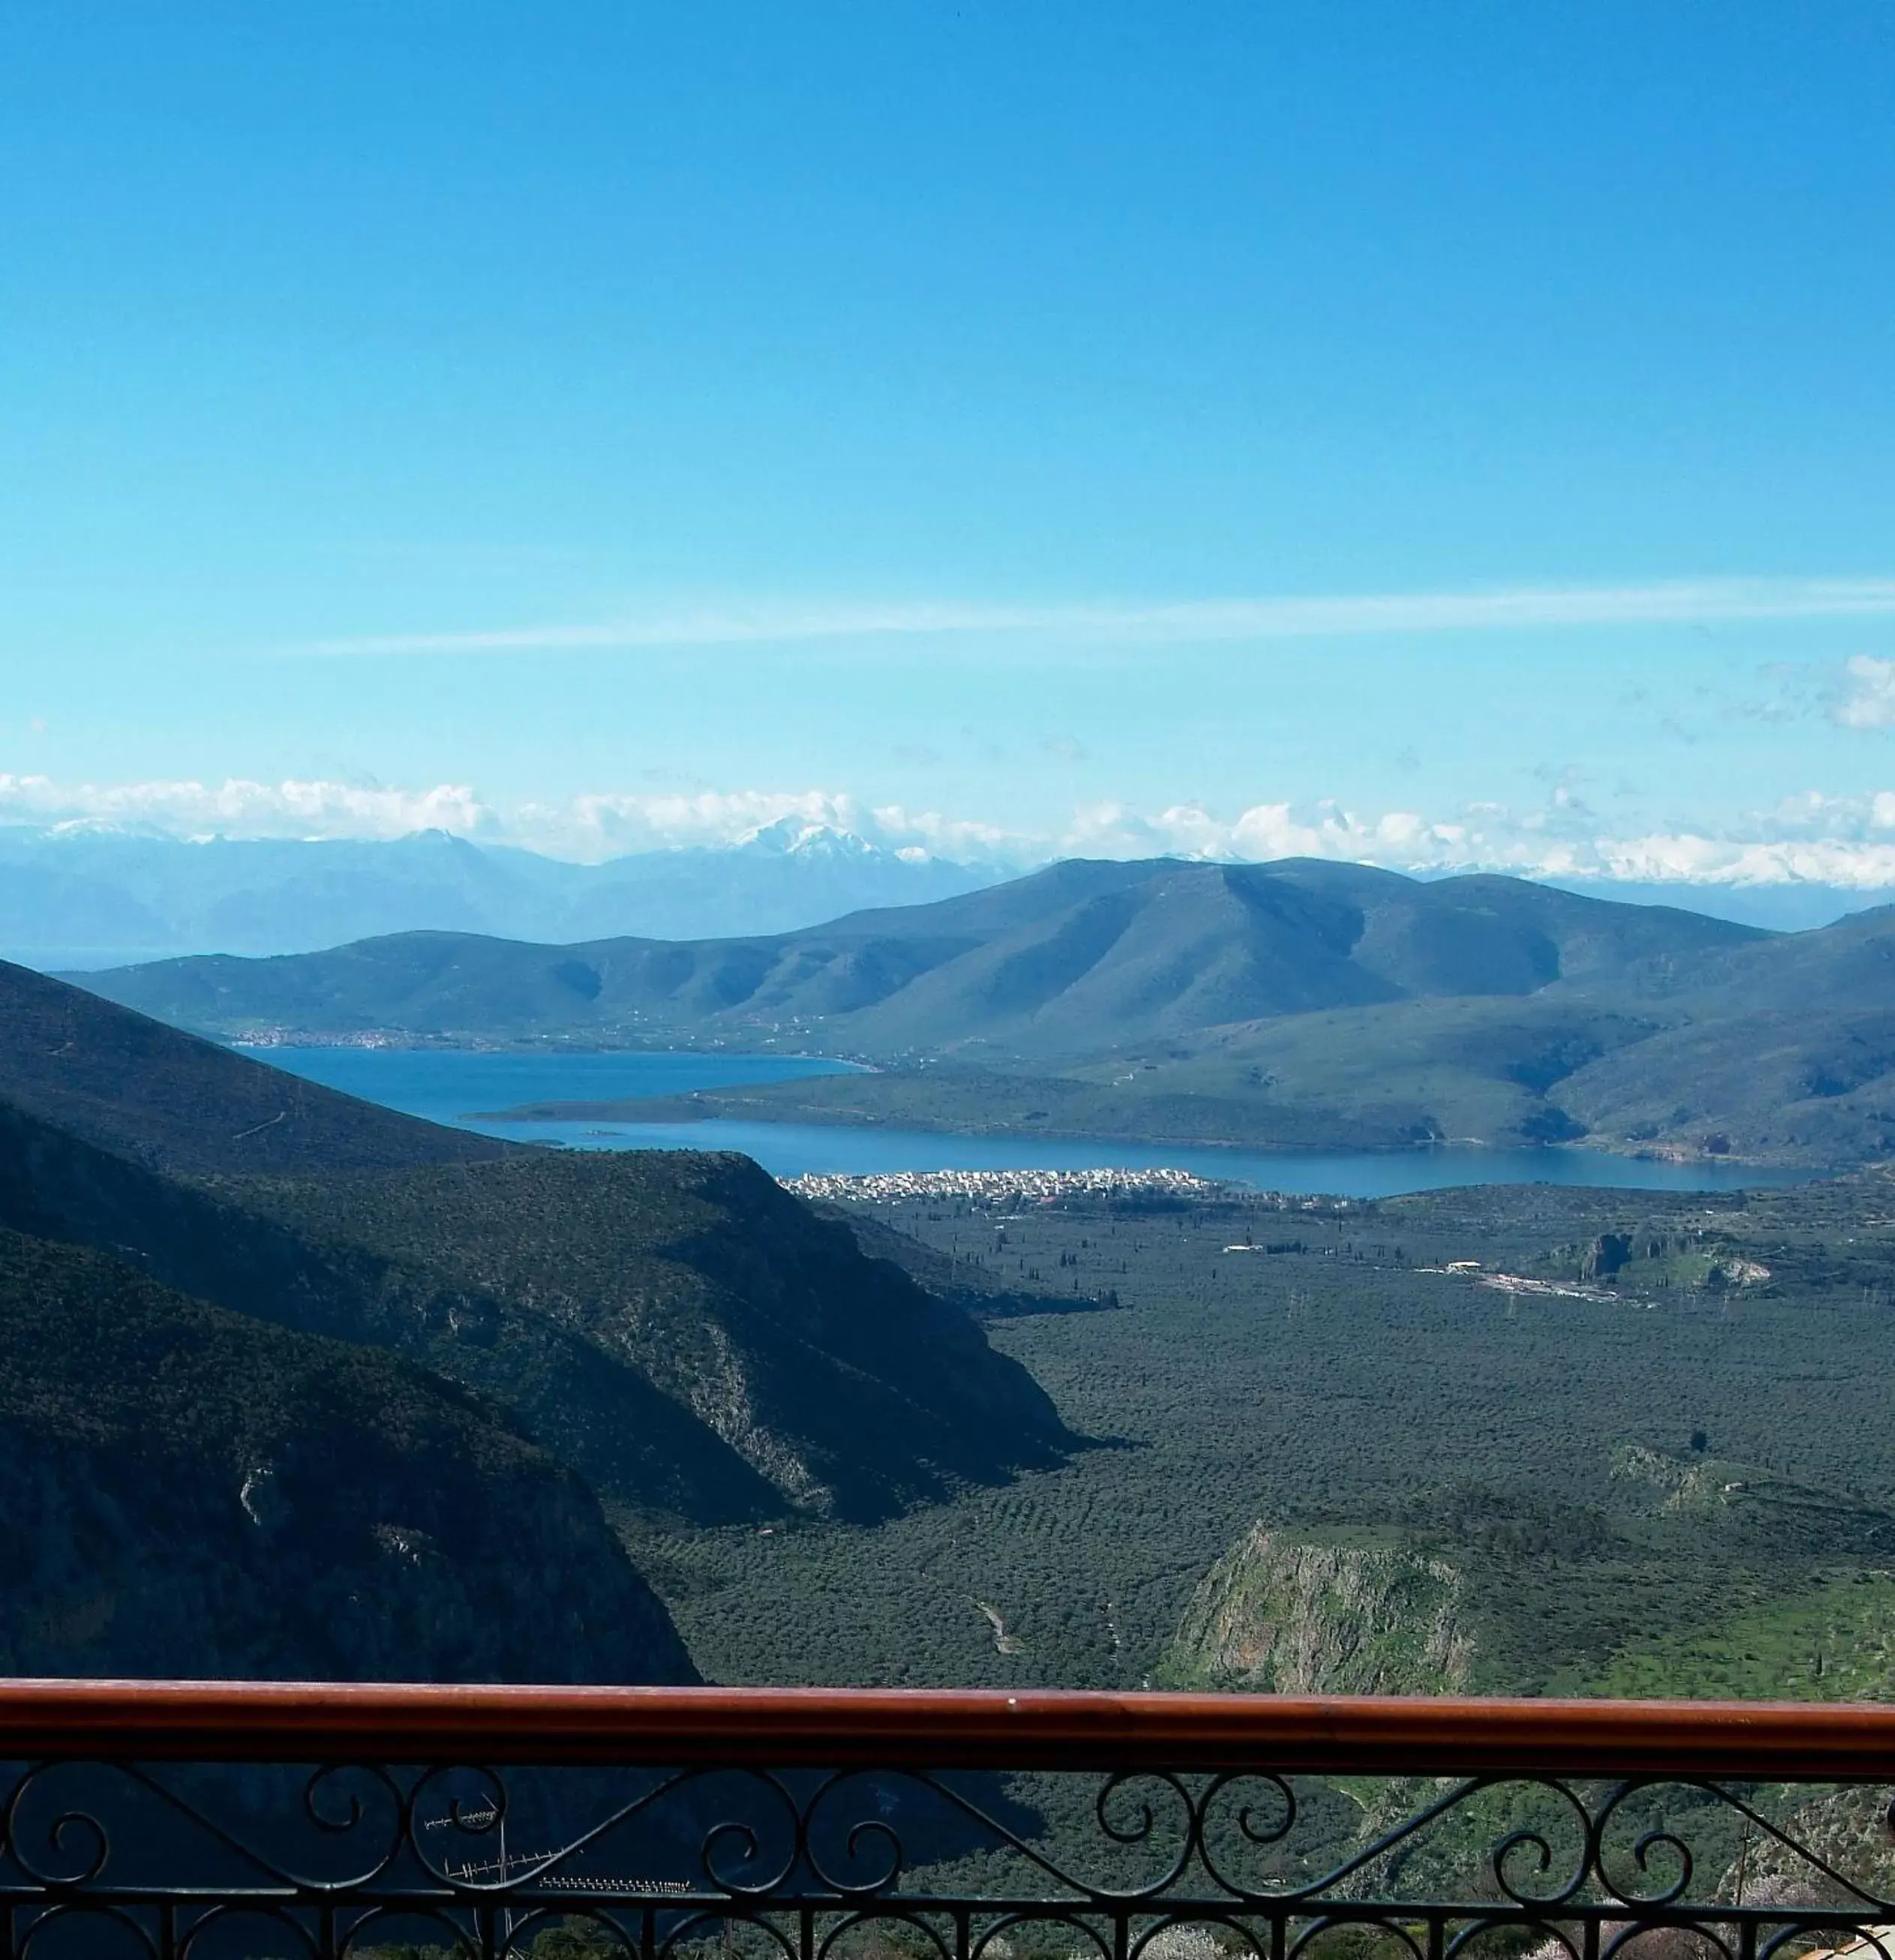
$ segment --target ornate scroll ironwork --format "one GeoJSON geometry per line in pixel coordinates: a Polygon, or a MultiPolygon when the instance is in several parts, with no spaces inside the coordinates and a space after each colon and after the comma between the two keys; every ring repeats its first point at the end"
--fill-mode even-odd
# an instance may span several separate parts
{"type": "Polygon", "coordinates": [[[0,1787],[0,1960],[123,1954],[154,1960],[292,1955],[330,1959],[417,1949],[565,1960],[596,1954],[664,1960],[705,1947],[747,1959],[1102,1960],[1457,1960],[1463,1953],[1546,1960],[1769,1960],[1861,1944],[1858,1960],[1895,1960],[1895,1852],[1881,1799],[1867,1787],[1497,1774],[1450,1780],[1138,1770],[1116,1774],[685,1768],[506,1769],[468,1765],[182,1765],[63,1760],[14,1764],[0,1787]]]}

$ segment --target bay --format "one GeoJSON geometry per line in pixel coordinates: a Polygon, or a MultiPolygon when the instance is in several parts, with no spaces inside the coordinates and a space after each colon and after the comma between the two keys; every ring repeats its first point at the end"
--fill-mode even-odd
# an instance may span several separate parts
{"type": "Polygon", "coordinates": [[[669,1095],[850,1071],[852,1065],[826,1058],[695,1052],[518,1052],[311,1046],[269,1048],[258,1058],[325,1085],[412,1115],[496,1136],[583,1148],[734,1150],[749,1154],[776,1176],[951,1169],[1175,1169],[1268,1190],[1371,1198],[1467,1185],[1534,1183],[1658,1190],[1722,1190],[1811,1182],[1823,1172],[1706,1161],[1680,1163],[1572,1148],[1490,1150],[1451,1145],[1403,1152],[1279,1151],[1012,1134],[973,1135],[862,1125],[756,1123],[722,1119],[659,1124],[498,1122],[470,1114],[532,1102],[610,1099],[669,1095]]]}

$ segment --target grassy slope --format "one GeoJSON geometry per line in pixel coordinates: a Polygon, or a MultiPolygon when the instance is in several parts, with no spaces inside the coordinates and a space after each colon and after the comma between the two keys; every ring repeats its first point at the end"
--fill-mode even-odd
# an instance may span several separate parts
{"type": "Polygon", "coordinates": [[[1738,1610],[1727,1617],[1646,1641],[1635,1641],[1615,1654],[1584,1683],[1587,1691],[1614,1697],[1866,1701],[1895,1699],[1895,1573],[1867,1567],[1796,1595],[1738,1610]]]}

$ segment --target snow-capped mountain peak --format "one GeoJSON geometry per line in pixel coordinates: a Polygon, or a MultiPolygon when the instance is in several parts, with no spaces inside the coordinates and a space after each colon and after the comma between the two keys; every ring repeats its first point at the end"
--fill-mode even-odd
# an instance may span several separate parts
{"type": "Polygon", "coordinates": [[[838,862],[884,858],[890,854],[855,832],[789,816],[760,827],[744,840],[740,848],[759,853],[838,862]]]}

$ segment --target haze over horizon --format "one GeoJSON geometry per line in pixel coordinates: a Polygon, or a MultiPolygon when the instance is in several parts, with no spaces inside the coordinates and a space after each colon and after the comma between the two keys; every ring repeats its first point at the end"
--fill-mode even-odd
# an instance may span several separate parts
{"type": "Polygon", "coordinates": [[[1884,116],[1894,50],[1878,6],[1477,10],[1477,32],[1404,8],[1145,10],[634,8],[330,8],[303,18],[215,5],[165,21],[123,4],[0,23],[7,471],[0,482],[0,824],[149,826],[177,836],[393,838],[426,827],[577,859],[740,840],[785,819],[998,871],[1063,855],[1355,858],[1402,870],[1505,870],[1593,886],[1895,888],[1895,461],[1888,448],[1895,170],[1884,116]]]}

